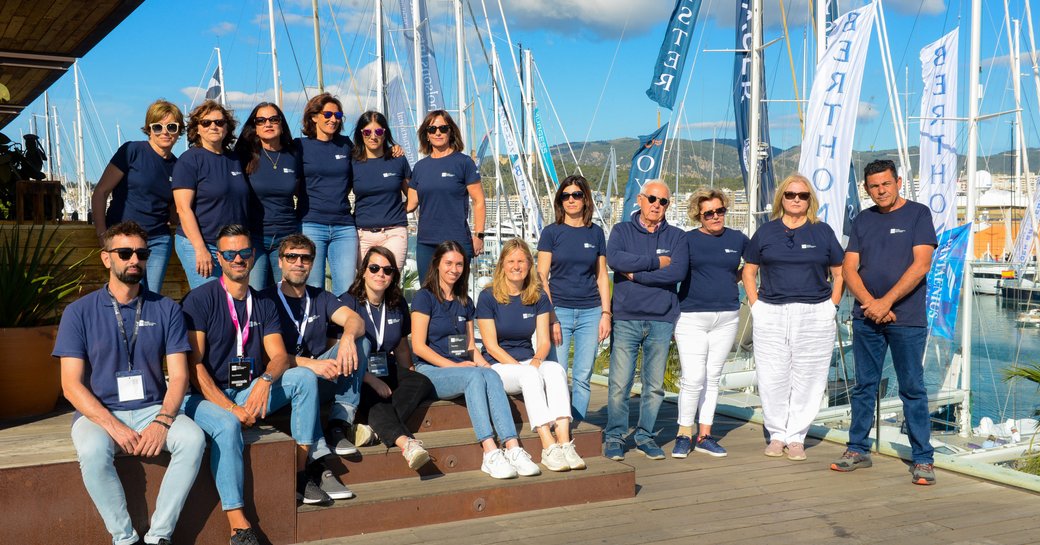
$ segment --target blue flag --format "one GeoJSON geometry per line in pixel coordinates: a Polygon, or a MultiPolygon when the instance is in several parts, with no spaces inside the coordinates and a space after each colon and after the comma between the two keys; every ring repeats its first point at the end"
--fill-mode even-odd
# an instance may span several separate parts
{"type": "Polygon", "coordinates": [[[686,59],[702,0],[678,0],[671,16],[654,69],[654,74],[649,88],[646,92],[647,96],[663,107],[670,109],[674,106],[682,73],[686,63],[686,59]]]}
{"type": "Polygon", "coordinates": [[[933,336],[953,340],[954,336],[967,246],[970,223],[944,231],[938,235],[938,245],[934,253],[931,268],[927,276],[927,315],[930,332],[933,336]]]}
{"type": "Polygon", "coordinates": [[[416,62],[420,62],[424,102],[424,112],[443,109],[444,105],[440,79],[435,55],[432,46],[432,36],[429,23],[426,0],[400,0],[404,29],[404,36],[408,43],[408,52],[414,68],[416,62]],[[412,21],[412,1],[418,2],[419,21],[412,21]],[[415,59],[412,44],[415,39],[419,39],[420,51],[420,59],[415,59]],[[422,25],[418,33],[416,27],[422,25]]]}
{"type": "Polygon", "coordinates": [[[637,197],[646,182],[658,178],[660,174],[664,139],[667,133],[668,123],[666,123],[652,134],[640,137],[640,145],[632,159],[630,173],[625,192],[624,205],[621,221],[630,220],[633,213],[638,210],[637,197]]]}
{"type": "Polygon", "coordinates": [[[553,182],[554,187],[559,185],[558,175],[554,165],[542,122],[538,109],[534,107],[533,114],[533,118],[535,126],[535,132],[538,142],[539,151],[547,174],[553,182]]]}

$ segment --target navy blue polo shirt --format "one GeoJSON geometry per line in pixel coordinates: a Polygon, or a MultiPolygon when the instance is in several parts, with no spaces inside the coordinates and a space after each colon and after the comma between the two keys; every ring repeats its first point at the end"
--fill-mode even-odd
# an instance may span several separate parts
{"type": "Polygon", "coordinates": [[[795,229],[788,229],[779,218],[766,223],[755,232],[744,252],[744,258],[747,263],[759,265],[760,285],[758,293],[760,299],[770,304],[803,303],[819,303],[831,298],[832,286],[829,280],[829,267],[840,266],[844,257],[844,253],[831,227],[825,222],[807,223],[795,229]]]}
{"type": "Polygon", "coordinates": [[[685,233],[689,248],[689,268],[686,278],[681,282],[679,290],[680,308],[681,312],[712,312],[735,311],[739,309],[739,292],[737,284],[740,280],[739,270],[742,256],[749,241],[748,237],[739,231],[727,228],[717,236],[704,233],[699,228],[685,233]]]}
{"type": "MultiPolygon", "coordinates": [[[[449,350],[449,337],[453,335],[465,335],[467,331],[467,322],[474,320],[475,310],[471,299],[464,306],[456,299],[440,303],[430,291],[423,289],[415,294],[412,303],[412,312],[424,314],[429,317],[426,344],[439,355],[452,361],[457,362],[465,361],[460,357],[452,357],[449,350]]],[[[415,356],[416,363],[425,361],[415,356]]]]}
{"type": "Polygon", "coordinates": [[[177,159],[172,153],[168,159],[157,154],[148,141],[125,142],[112,157],[110,164],[123,172],[123,177],[113,190],[111,202],[105,216],[106,225],[111,226],[124,221],[135,221],[147,232],[149,237],[169,234],[170,207],[173,202],[172,191],[172,176],[177,159]]]}
{"type": "Polygon", "coordinates": [[[303,188],[300,193],[298,205],[299,214],[302,221],[327,225],[353,226],[354,222],[348,197],[351,187],[351,154],[353,147],[349,139],[341,135],[335,135],[331,141],[322,141],[315,138],[303,138],[295,140],[296,145],[300,152],[300,174],[304,180],[303,188]]]}
{"type": "MultiPolygon", "coordinates": [[[[70,304],[63,312],[52,356],[77,358],[86,361],[84,381],[101,404],[109,410],[133,410],[161,404],[167,391],[167,385],[163,370],[163,357],[172,354],[190,352],[185,325],[180,308],[174,301],[155,293],[142,289],[139,296],[143,299],[136,343],[133,350],[134,370],[142,371],[145,397],[141,401],[119,402],[116,373],[129,371],[129,364],[124,342],[116,323],[111,300],[106,286],[87,295],[70,304]]],[[[119,304],[119,311],[127,336],[133,336],[135,315],[138,301],[136,297],[126,305],[119,304]]]]}
{"type": "MultiPolygon", "coordinates": [[[[205,243],[215,245],[221,228],[229,224],[248,225],[248,205],[250,190],[241,165],[236,155],[232,153],[216,154],[201,147],[192,147],[181,155],[173,170],[173,189],[192,189],[195,193],[192,208],[205,243]]],[[[177,227],[177,235],[186,236],[181,225],[177,227]]]]}
{"type": "Polygon", "coordinates": [[[355,217],[357,228],[377,228],[407,225],[405,204],[402,198],[402,182],[411,178],[412,174],[406,158],[402,156],[397,158],[385,157],[352,162],[353,190],[355,198],[355,217]]]}
{"type": "Polygon", "coordinates": [[[551,253],[549,285],[553,306],[576,309],[585,309],[597,307],[601,305],[598,289],[597,278],[599,257],[606,255],[606,241],[603,229],[594,223],[587,227],[575,227],[564,224],[553,223],[544,227],[538,242],[537,251],[551,253]]]}
{"type": "MultiPolygon", "coordinates": [[[[937,241],[929,209],[920,203],[907,200],[903,206],[889,213],[882,213],[874,206],[862,211],[853,222],[847,251],[859,253],[860,259],[859,274],[868,292],[875,298],[883,297],[898,281],[913,262],[913,247],[921,245],[936,247],[937,241]]],[[[912,291],[893,305],[892,311],[896,316],[895,325],[927,327],[926,301],[927,282],[923,279],[912,291]]],[[[862,308],[854,304],[853,317],[864,319],[862,308]]]]}
{"type": "MultiPolygon", "coordinates": [[[[227,304],[226,293],[219,281],[213,281],[191,290],[185,297],[182,304],[186,326],[189,331],[200,331],[205,333],[204,355],[202,361],[217,386],[225,391],[228,387],[229,360],[237,357],[236,334],[227,304]]],[[[281,326],[277,309],[270,301],[249,287],[253,302],[249,326],[250,334],[245,347],[245,357],[254,358],[253,378],[259,377],[266,369],[265,353],[263,341],[265,336],[273,334],[281,335],[281,326]]],[[[244,320],[247,308],[245,300],[234,300],[236,311],[240,320],[244,320]]]]}
{"type": "Polygon", "coordinates": [[[447,240],[452,240],[466,245],[472,236],[468,221],[470,210],[468,186],[480,183],[480,176],[473,159],[459,151],[441,158],[426,157],[415,164],[409,186],[417,191],[419,208],[419,220],[417,228],[417,242],[429,245],[436,245],[447,240]]]}
{"type": "Polygon", "coordinates": [[[306,318],[307,323],[301,351],[297,342],[299,335],[294,319],[303,326],[301,319],[306,308],[306,300],[302,297],[298,298],[285,295],[286,303],[290,306],[288,311],[278,295],[279,286],[275,284],[263,290],[260,296],[272,302],[278,312],[281,333],[287,352],[305,357],[318,357],[327,350],[328,329],[332,315],[345,305],[340,300],[324,289],[306,285],[306,290],[311,300],[309,313],[306,318]]]}
{"type": "MultiPolygon", "coordinates": [[[[548,313],[552,310],[548,298],[543,292],[534,304],[524,306],[519,295],[510,297],[509,303],[503,304],[496,300],[490,287],[479,294],[475,317],[479,320],[489,319],[494,321],[497,340],[500,347],[516,360],[521,362],[533,358],[535,353],[532,343],[532,337],[536,331],[537,316],[548,313]]],[[[497,363],[485,349],[481,350],[485,359],[490,363],[497,363]]]]}
{"type": "MultiPolygon", "coordinates": [[[[383,343],[377,343],[376,326],[374,320],[379,321],[382,314],[380,309],[372,308],[370,317],[367,303],[359,302],[352,294],[345,293],[340,296],[340,300],[363,318],[365,325],[365,335],[371,344],[373,352],[383,352],[388,354],[388,361],[392,374],[397,363],[394,352],[402,339],[406,338],[410,333],[410,317],[407,304],[403,299],[397,307],[386,307],[384,323],[383,343]]],[[[404,362],[410,366],[412,362],[404,362]]]]}
{"type": "Polygon", "coordinates": [[[300,228],[294,201],[300,178],[298,172],[297,153],[292,146],[277,152],[261,152],[258,157],[257,170],[251,174],[247,174],[247,179],[259,206],[250,210],[253,216],[251,228],[253,237],[258,239],[264,236],[282,236],[297,232],[300,228]]]}

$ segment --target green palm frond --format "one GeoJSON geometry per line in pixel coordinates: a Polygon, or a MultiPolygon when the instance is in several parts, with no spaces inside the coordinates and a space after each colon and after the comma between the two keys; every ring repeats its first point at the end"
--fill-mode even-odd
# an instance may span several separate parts
{"type": "Polygon", "coordinates": [[[0,310],[0,327],[30,327],[57,323],[59,317],[57,311],[65,298],[80,291],[83,278],[82,264],[92,256],[93,252],[76,261],[70,259],[75,249],[67,246],[68,236],[54,243],[59,229],[42,226],[31,226],[27,229],[17,226],[6,226],[0,229],[0,310]]]}
{"type": "Polygon", "coordinates": [[[1040,389],[1040,365],[1036,364],[1030,365],[1017,365],[1009,367],[1003,370],[1003,381],[1006,382],[1016,379],[1022,379],[1035,383],[1040,389]]]}

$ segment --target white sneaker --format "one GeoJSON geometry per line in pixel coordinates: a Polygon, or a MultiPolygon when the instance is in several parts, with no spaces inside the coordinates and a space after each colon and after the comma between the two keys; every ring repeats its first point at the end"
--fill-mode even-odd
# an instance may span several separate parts
{"type": "Polygon", "coordinates": [[[496,479],[509,479],[517,477],[517,472],[507,459],[503,451],[498,448],[490,452],[484,453],[481,470],[496,479]]]}
{"type": "Polygon", "coordinates": [[[365,446],[375,441],[377,437],[373,429],[369,426],[365,424],[356,424],[354,431],[354,444],[358,447],[365,446]]]}
{"type": "Polygon", "coordinates": [[[565,456],[562,446],[558,444],[552,444],[547,449],[543,449],[541,453],[541,464],[547,469],[554,472],[569,471],[570,466],[565,456]]]}
{"type": "Polygon", "coordinates": [[[430,461],[429,453],[424,449],[422,441],[413,438],[409,438],[402,453],[407,462],[410,469],[417,470],[430,461]]]}
{"type": "Polygon", "coordinates": [[[573,470],[579,470],[587,468],[586,464],[576,451],[573,440],[572,441],[559,445],[562,451],[570,469],[573,470]]]}
{"type": "Polygon", "coordinates": [[[510,465],[513,467],[517,474],[524,476],[539,476],[541,472],[537,465],[533,462],[529,454],[523,449],[519,447],[514,447],[505,451],[505,457],[510,465]]]}

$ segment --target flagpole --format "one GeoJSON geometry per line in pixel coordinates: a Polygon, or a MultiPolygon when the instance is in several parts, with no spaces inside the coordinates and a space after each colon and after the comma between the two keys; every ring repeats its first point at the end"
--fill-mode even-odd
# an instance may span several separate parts
{"type": "MultiPolygon", "coordinates": [[[[967,178],[965,223],[971,223],[975,220],[976,206],[975,188],[977,171],[979,99],[980,44],[981,34],[981,0],[971,0],[971,27],[969,81],[969,109],[968,146],[966,162],[967,178]]],[[[972,263],[975,254],[973,246],[974,242],[973,228],[969,226],[967,236],[967,251],[963,274],[965,281],[962,288],[962,303],[963,313],[961,351],[961,389],[965,394],[961,406],[959,428],[959,435],[965,438],[969,435],[972,425],[970,399],[973,310],[972,305],[973,290],[971,281],[972,263]]]]}
{"type": "Polygon", "coordinates": [[[227,103],[225,91],[226,84],[225,83],[225,78],[222,66],[222,61],[220,49],[218,46],[216,49],[218,63],[218,67],[220,90],[220,101],[221,105],[226,107],[227,103]]]}
{"type": "Polygon", "coordinates": [[[317,0],[312,0],[312,5],[313,23],[315,47],[318,92],[320,94],[325,92],[323,74],[322,55],[320,35],[319,9],[317,0]]]}
{"type": "Polygon", "coordinates": [[[273,86],[275,101],[279,108],[282,108],[282,92],[279,79],[276,45],[276,36],[274,18],[273,0],[268,0],[269,22],[269,27],[271,46],[273,86]]]}
{"type": "Polygon", "coordinates": [[[760,154],[761,84],[760,75],[762,67],[761,57],[762,39],[762,0],[752,0],[752,26],[750,99],[751,103],[749,129],[748,183],[747,188],[748,216],[749,220],[747,236],[751,236],[756,230],[757,220],[756,216],[760,207],[758,191],[760,168],[760,154]]]}

